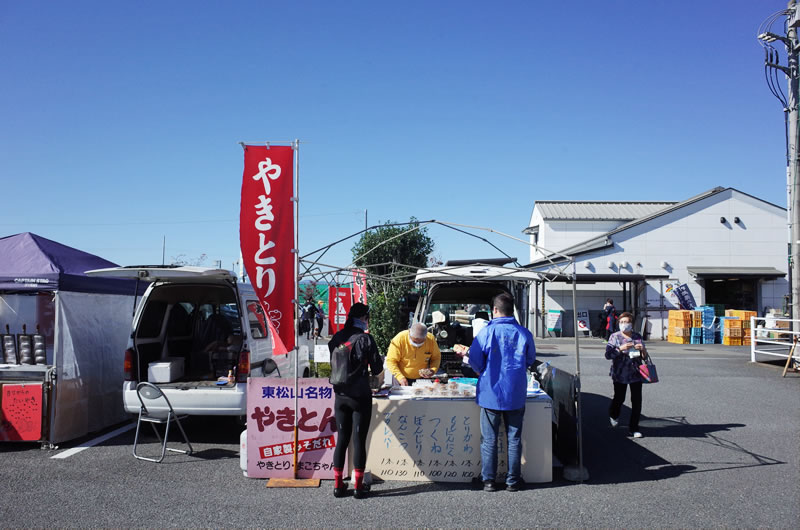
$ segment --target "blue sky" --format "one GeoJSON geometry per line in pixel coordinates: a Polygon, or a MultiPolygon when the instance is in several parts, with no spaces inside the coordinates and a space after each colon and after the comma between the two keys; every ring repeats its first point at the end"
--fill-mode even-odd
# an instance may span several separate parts
{"type": "MultiPolygon", "coordinates": [[[[30,231],[123,264],[160,263],[164,236],[167,262],[180,255],[192,261],[203,254],[229,268],[238,258],[238,212],[243,163],[240,142],[300,140],[300,245],[302,255],[364,228],[364,210],[370,223],[432,219],[486,227],[522,238],[535,200],[682,200],[717,186],[733,187],[782,206],[786,205],[785,154],[782,108],[766,87],[757,30],[764,18],[785,7],[785,1],[610,2],[306,2],[42,2],[33,0],[0,3],[0,175],[2,179],[0,236],[30,231]]],[[[431,228],[439,258],[497,257],[494,248],[444,228],[431,228]]],[[[528,248],[519,242],[480,233],[527,264],[528,248]]],[[[323,260],[336,266],[350,263],[350,243],[332,250],[323,260]]]]}

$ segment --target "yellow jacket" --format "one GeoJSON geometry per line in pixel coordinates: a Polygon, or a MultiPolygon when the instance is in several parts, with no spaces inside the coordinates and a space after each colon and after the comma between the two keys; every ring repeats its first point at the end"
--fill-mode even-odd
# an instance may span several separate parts
{"type": "Polygon", "coordinates": [[[434,372],[438,370],[441,359],[441,353],[433,335],[428,333],[424,344],[417,348],[411,345],[409,338],[409,330],[398,333],[391,341],[386,358],[386,366],[395,378],[420,379],[419,369],[431,368],[434,372]]]}

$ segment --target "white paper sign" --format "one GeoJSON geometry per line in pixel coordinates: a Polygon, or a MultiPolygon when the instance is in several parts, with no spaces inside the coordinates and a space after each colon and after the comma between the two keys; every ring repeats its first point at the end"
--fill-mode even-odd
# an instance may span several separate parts
{"type": "Polygon", "coordinates": [[[314,362],[323,362],[330,363],[330,353],[329,349],[327,345],[316,345],[314,349],[314,362]]]}
{"type": "Polygon", "coordinates": [[[560,332],[562,328],[562,311],[558,310],[548,310],[547,315],[547,327],[548,331],[556,331],[560,332]]]}

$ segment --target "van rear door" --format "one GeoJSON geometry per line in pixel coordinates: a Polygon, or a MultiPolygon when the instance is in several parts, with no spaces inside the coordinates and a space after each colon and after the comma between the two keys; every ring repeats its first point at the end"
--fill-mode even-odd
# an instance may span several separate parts
{"type": "Polygon", "coordinates": [[[154,266],[130,266],[91,270],[85,273],[90,276],[124,279],[136,279],[144,281],[168,281],[172,282],[204,280],[209,281],[235,281],[233,276],[228,270],[191,266],[152,265],[154,266]]]}

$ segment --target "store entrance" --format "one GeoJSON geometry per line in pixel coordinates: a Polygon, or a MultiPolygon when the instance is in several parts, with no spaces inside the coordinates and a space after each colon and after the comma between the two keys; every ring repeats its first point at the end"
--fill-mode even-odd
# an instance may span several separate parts
{"type": "Polygon", "coordinates": [[[758,280],[752,279],[704,279],[705,287],[705,298],[707,304],[724,304],[726,309],[733,309],[758,311],[757,294],[758,280]]]}

